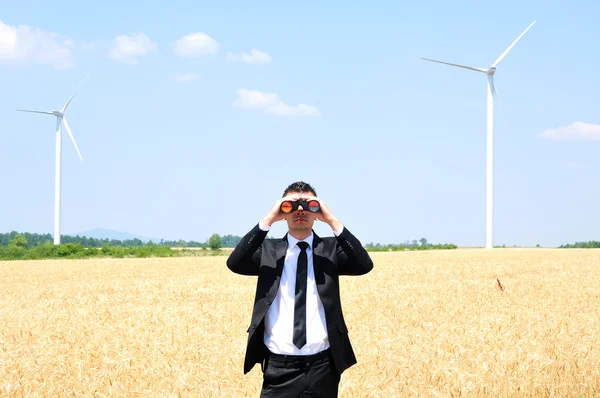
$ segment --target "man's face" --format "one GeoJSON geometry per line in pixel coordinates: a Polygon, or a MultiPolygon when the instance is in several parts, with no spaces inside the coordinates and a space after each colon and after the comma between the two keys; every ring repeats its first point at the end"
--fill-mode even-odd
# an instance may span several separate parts
{"type": "MultiPolygon", "coordinates": [[[[312,229],[316,217],[315,214],[306,209],[299,205],[298,209],[284,215],[287,222],[289,231],[303,231],[312,229]]],[[[307,199],[315,196],[313,192],[307,191],[309,192],[291,192],[286,195],[289,200],[307,199]]]]}

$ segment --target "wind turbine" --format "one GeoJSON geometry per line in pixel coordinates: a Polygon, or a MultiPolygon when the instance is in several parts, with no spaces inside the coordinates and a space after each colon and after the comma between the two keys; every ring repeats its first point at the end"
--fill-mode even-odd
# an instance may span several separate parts
{"type": "Polygon", "coordinates": [[[420,58],[424,60],[449,65],[487,74],[488,83],[487,88],[487,144],[486,185],[486,248],[493,248],[493,144],[494,122],[494,99],[497,95],[493,77],[496,71],[496,67],[512,48],[521,38],[536,22],[535,20],[512,43],[489,68],[485,69],[439,61],[426,58],[420,58]]]}
{"type": "Polygon", "coordinates": [[[60,236],[61,206],[61,159],[62,139],[61,128],[63,124],[77,152],[82,163],[83,163],[83,160],[65,116],[65,113],[71,101],[83,83],[89,75],[88,74],[83,80],[61,110],[52,110],[52,112],[17,109],[17,111],[34,113],[52,115],[56,117],[56,147],[55,170],[55,215],[54,238],[54,244],[56,245],[60,244],[61,234],[60,236]]]}

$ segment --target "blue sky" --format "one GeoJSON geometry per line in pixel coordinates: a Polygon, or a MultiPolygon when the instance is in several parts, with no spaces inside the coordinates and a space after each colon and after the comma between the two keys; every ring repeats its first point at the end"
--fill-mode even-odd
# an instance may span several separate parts
{"type": "MultiPolygon", "coordinates": [[[[0,162],[3,193],[0,197],[0,231],[53,232],[55,118],[17,112],[17,108],[44,110],[62,107],[83,78],[90,73],[66,114],[85,163],[81,163],[65,131],[63,137],[62,233],[106,227],[155,238],[203,240],[213,233],[242,235],[266,214],[288,184],[300,179],[312,183],[334,213],[363,242],[395,243],[425,237],[430,241],[482,247],[485,242],[485,166],[486,76],[421,60],[422,56],[486,69],[533,20],[537,22],[499,64],[495,79],[501,105],[496,104],[494,244],[555,246],[573,241],[598,239],[600,188],[598,181],[600,141],[598,54],[600,4],[596,2],[431,2],[271,2],[105,1],[100,3],[23,1],[4,3],[0,12],[0,117],[3,122],[0,162]]],[[[270,234],[280,236],[287,228],[278,222],[270,234]]],[[[321,235],[332,234],[322,223],[314,228],[321,235]]]]}

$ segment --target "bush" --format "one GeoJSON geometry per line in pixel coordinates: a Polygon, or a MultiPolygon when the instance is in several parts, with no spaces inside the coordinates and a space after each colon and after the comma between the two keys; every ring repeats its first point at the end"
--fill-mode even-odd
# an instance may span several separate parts
{"type": "Polygon", "coordinates": [[[69,243],[56,246],[56,252],[58,257],[77,258],[82,258],[85,250],[82,244],[78,243],[69,243]]]}
{"type": "Polygon", "coordinates": [[[83,256],[86,257],[96,257],[101,256],[102,253],[100,249],[95,247],[89,247],[84,251],[83,256]]]}
{"type": "Polygon", "coordinates": [[[57,257],[56,251],[56,247],[51,243],[46,243],[46,244],[35,246],[29,249],[25,257],[27,259],[37,259],[52,258],[57,257]]]}
{"type": "Polygon", "coordinates": [[[28,242],[26,238],[23,234],[18,234],[9,242],[9,246],[20,247],[25,248],[28,246],[28,242]]]}
{"type": "Polygon", "coordinates": [[[210,237],[208,242],[211,249],[212,250],[220,250],[221,248],[222,243],[222,239],[219,235],[215,233],[210,237]]]}
{"type": "Polygon", "coordinates": [[[0,260],[13,260],[24,259],[24,256],[27,251],[26,248],[14,245],[8,246],[0,246],[0,260]]]}

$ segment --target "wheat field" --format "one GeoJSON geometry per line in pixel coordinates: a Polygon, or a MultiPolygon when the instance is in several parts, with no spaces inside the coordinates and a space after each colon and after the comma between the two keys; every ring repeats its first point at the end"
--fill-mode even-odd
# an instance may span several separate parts
{"type": "MultiPolygon", "coordinates": [[[[340,397],[467,396],[528,396],[543,397],[600,396],[600,251],[592,249],[463,249],[448,251],[371,253],[376,268],[368,275],[341,279],[343,307],[358,362],[342,375],[340,397]]],[[[215,397],[258,397],[262,379],[259,366],[243,376],[242,366],[256,278],[233,274],[225,267],[226,256],[149,259],[113,259],[21,261],[0,262],[0,396],[21,397],[169,397],[186,396],[215,397]]]]}

